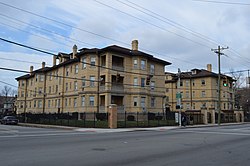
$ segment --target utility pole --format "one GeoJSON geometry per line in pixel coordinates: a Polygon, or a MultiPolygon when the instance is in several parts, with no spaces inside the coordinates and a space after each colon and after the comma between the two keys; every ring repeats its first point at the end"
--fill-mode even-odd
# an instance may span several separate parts
{"type": "Polygon", "coordinates": [[[221,68],[220,60],[220,56],[225,54],[220,52],[223,51],[221,50],[227,49],[230,47],[226,47],[226,48],[218,46],[218,48],[216,49],[211,49],[211,51],[214,51],[217,55],[218,53],[218,102],[217,106],[218,112],[218,125],[220,125],[221,121],[221,71],[220,66],[221,68]]]}
{"type": "Polygon", "coordinates": [[[181,96],[180,87],[180,83],[181,71],[178,67],[178,75],[177,90],[177,95],[176,93],[177,103],[176,107],[179,111],[179,117],[178,115],[179,119],[179,126],[181,126],[181,96]]]}

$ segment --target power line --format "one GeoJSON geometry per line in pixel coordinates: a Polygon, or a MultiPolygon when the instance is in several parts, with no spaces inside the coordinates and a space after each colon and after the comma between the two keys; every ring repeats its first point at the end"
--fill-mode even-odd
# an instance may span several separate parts
{"type": "Polygon", "coordinates": [[[65,39],[70,39],[72,41],[84,44],[91,46],[95,46],[94,45],[86,42],[84,42],[80,40],[75,39],[61,34],[57,32],[53,31],[37,26],[33,25],[35,24],[30,24],[28,23],[14,18],[0,13],[1,16],[7,18],[11,20],[16,20],[14,21],[19,22],[21,23],[29,26],[40,30],[48,33],[56,35],[65,39]]]}
{"type": "Polygon", "coordinates": [[[128,4],[120,0],[116,0],[119,2],[125,5],[143,13],[152,17],[163,22],[176,28],[186,32],[206,41],[210,43],[217,44],[215,45],[219,44],[214,40],[206,36],[201,34],[201,33],[196,32],[188,28],[183,25],[172,20],[163,16],[148,9],[128,0],[125,0],[131,4],[135,5],[133,6],[128,4]],[[144,10],[141,10],[142,9],[144,10]]]}
{"type": "Polygon", "coordinates": [[[132,15],[126,12],[120,10],[116,8],[101,2],[97,0],[93,0],[96,2],[102,5],[117,11],[129,16],[141,21],[157,28],[162,30],[173,34],[179,37],[189,41],[195,43],[204,47],[210,48],[210,47],[206,45],[195,41],[191,39],[181,35],[172,31],[166,29],[150,22],[142,19],[138,17],[132,15]]]}
{"type": "MultiPolygon", "coordinates": [[[[94,35],[107,39],[117,42],[127,45],[129,45],[130,47],[130,45],[122,41],[119,41],[119,40],[104,36],[93,32],[89,31],[76,27],[70,25],[63,22],[58,21],[54,19],[49,18],[35,13],[22,9],[8,4],[1,2],[0,3],[1,4],[17,10],[33,15],[38,17],[52,21],[68,27],[85,32],[94,35]]],[[[191,64],[198,65],[196,66],[201,66],[200,64],[196,64],[192,62],[181,59],[174,57],[168,57],[170,58],[185,62],[191,64]]],[[[160,55],[165,56],[165,54],[160,53],[153,51],[152,51],[145,49],[141,49],[151,53],[160,55]]],[[[178,35],[177,32],[176,35],[178,35]]],[[[187,40],[189,40],[188,37],[187,40]]],[[[206,47],[208,47],[207,45],[206,47]]]]}
{"type": "Polygon", "coordinates": [[[46,54],[52,55],[56,55],[56,54],[41,50],[42,49],[39,49],[29,46],[15,42],[5,39],[4,39],[0,37],[0,40],[10,43],[16,45],[27,48],[33,50],[46,54]]]}
{"type": "Polygon", "coordinates": [[[250,3],[246,3],[236,2],[220,1],[206,0],[191,0],[194,1],[200,2],[213,3],[221,4],[234,5],[241,5],[250,6],[250,3]]]}

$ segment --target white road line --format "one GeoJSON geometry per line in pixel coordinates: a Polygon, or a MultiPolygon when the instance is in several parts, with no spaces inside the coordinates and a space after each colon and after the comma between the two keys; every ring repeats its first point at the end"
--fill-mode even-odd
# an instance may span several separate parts
{"type": "Polygon", "coordinates": [[[208,131],[196,131],[186,130],[184,131],[175,131],[178,132],[188,132],[193,133],[206,134],[210,134],[225,135],[229,135],[244,136],[250,136],[250,133],[235,133],[231,132],[233,133],[225,132],[214,132],[210,131],[212,132],[208,131]]]}
{"type": "MultiPolygon", "coordinates": [[[[75,132],[73,133],[57,133],[51,134],[53,133],[47,134],[37,134],[21,135],[12,135],[4,136],[0,136],[0,138],[18,138],[23,137],[21,138],[30,137],[38,137],[53,136],[60,136],[75,135],[83,135],[88,133],[83,133],[75,132]]],[[[89,132],[88,134],[90,134],[89,132]]]]}

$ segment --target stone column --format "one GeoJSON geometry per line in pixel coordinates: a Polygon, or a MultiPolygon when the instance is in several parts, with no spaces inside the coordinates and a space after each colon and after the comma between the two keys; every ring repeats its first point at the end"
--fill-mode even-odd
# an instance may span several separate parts
{"type": "Polygon", "coordinates": [[[108,124],[109,122],[109,128],[113,129],[117,128],[117,105],[115,104],[110,104],[109,109],[109,119],[108,124]]]}
{"type": "Polygon", "coordinates": [[[211,123],[214,124],[215,124],[215,110],[211,110],[211,123]]]}
{"type": "Polygon", "coordinates": [[[204,124],[208,124],[207,111],[207,109],[201,109],[201,113],[203,114],[203,122],[204,124]]]}

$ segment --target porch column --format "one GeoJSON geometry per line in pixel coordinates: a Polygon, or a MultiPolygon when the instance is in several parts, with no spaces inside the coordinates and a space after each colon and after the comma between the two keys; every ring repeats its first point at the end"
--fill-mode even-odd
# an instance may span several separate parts
{"type": "Polygon", "coordinates": [[[208,120],[207,113],[208,112],[207,109],[203,108],[205,109],[201,109],[201,113],[203,114],[203,122],[204,124],[208,124],[208,120]]]}
{"type": "Polygon", "coordinates": [[[215,124],[215,110],[211,110],[211,123],[214,124],[215,124]]]}
{"type": "Polygon", "coordinates": [[[109,119],[108,124],[109,122],[109,128],[113,129],[116,128],[117,128],[117,105],[115,104],[110,104],[109,107],[109,119]]]}

